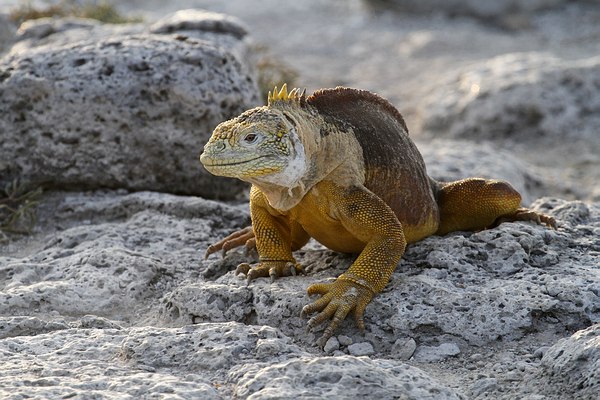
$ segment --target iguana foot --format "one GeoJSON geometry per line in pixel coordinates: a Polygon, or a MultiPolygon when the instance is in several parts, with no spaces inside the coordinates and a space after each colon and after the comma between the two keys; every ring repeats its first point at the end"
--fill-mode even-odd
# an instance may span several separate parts
{"type": "Polygon", "coordinates": [[[240,246],[245,245],[247,255],[252,250],[256,248],[256,240],[252,225],[231,234],[220,241],[209,246],[206,251],[204,258],[207,259],[212,254],[218,251],[222,251],[222,256],[224,257],[227,251],[240,246]]]}
{"type": "Polygon", "coordinates": [[[338,279],[332,283],[322,283],[314,284],[308,287],[307,291],[309,295],[318,294],[323,295],[319,299],[303,307],[301,315],[304,316],[316,312],[320,312],[308,321],[307,328],[309,330],[330,319],[332,320],[316,343],[319,347],[323,347],[327,341],[334,333],[340,324],[352,310],[357,327],[363,332],[365,328],[363,317],[364,312],[374,295],[373,290],[354,282],[338,279]]]}
{"type": "Polygon", "coordinates": [[[527,208],[519,208],[512,213],[507,215],[502,216],[497,219],[494,225],[495,226],[499,225],[504,222],[523,221],[531,221],[535,222],[540,225],[544,224],[549,227],[553,229],[557,229],[556,220],[552,217],[548,215],[531,210],[527,208]]]}
{"type": "Polygon", "coordinates": [[[301,265],[297,263],[288,261],[264,261],[252,266],[250,264],[246,263],[239,264],[236,270],[236,275],[242,273],[246,275],[248,284],[253,280],[260,277],[270,277],[272,283],[276,278],[288,276],[295,276],[303,272],[301,265]]]}

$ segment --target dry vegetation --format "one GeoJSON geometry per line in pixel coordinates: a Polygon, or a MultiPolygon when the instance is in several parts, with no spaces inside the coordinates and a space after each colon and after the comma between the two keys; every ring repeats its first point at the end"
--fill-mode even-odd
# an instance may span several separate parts
{"type": "Polygon", "coordinates": [[[275,86],[281,87],[283,83],[287,83],[289,87],[294,87],[299,74],[295,70],[272,54],[267,46],[263,45],[257,45],[252,49],[254,56],[254,62],[256,66],[258,85],[261,95],[261,100],[266,101],[268,93],[275,86]]]}
{"type": "Polygon", "coordinates": [[[132,18],[126,17],[119,13],[112,3],[104,0],[97,1],[91,0],[60,0],[56,1],[48,1],[46,6],[42,7],[34,7],[30,1],[12,10],[9,17],[17,26],[27,20],[49,17],[62,17],[71,16],[94,19],[106,23],[118,23],[139,22],[142,20],[136,17],[132,18]]]}
{"type": "Polygon", "coordinates": [[[24,184],[20,184],[16,179],[0,191],[0,241],[5,233],[11,233],[26,234],[31,232],[36,222],[36,208],[39,203],[39,199],[42,193],[42,188],[31,188],[24,184]]]}

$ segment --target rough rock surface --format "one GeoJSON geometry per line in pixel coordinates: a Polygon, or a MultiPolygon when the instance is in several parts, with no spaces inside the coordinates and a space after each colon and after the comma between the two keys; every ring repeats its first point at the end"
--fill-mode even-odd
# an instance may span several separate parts
{"type": "Polygon", "coordinates": [[[593,398],[600,393],[600,323],[584,330],[577,332],[570,337],[563,339],[546,351],[542,359],[542,366],[544,371],[543,378],[550,382],[555,381],[561,385],[548,384],[545,392],[555,396],[570,396],[582,398],[593,398]],[[557,391],[557,386],[565,389],[557,391]]]}
{"type": "Polygon", "coordinates": [[[85,20],[43,20],[29,23],[18,31],[22,41],[0,60],[0,130],[3,136],[0,151],[0,185],[17,178],[51,187],[72,189],[105,187],[138,190],[149,189],[179,193],[191,193],[217,198],[235,197],[245,185],[228,179],[214,179],[198,165],[197,158],[212,129],[222,121],[258,104],[258,95],[252,66],[243,56],[247,48],[243,27],[236,25],[235,20],[212,13],[189,12],[178,14],[154,25],[150,34],[143,26],[108,26],[85,20]]]}
{"type": "MultiPolygon", "coordinates": [[[[281,392],[308,397],[321,393],[361,395],[364,387],[384,398],[442,398],[465,398],[471,393],[490,393],[510,385],[525,385],[532,393],[541,390],[526,380],[530,373],[544,373],[539,359],[532,355],[540,346],[555,344],[550,339],[600,322],[600,281],[597,277],[600,248],[600,212],[597,205],[548,198],[535,202],[535,207],[557,217],[560,229],[556,231],[525,223],[507,223],[494,230],[432,237],[410,246],[391,283],[367,308],[364,338],[349,320],[343,324],[333,356],[325,357],[313,344],[318,332],[307,332],[299,311],[308,301],[305,290],[309,284],[334,277],[350,265],[352,257],[334,253],[314,244],[296,254],[306,266],[309,275],[278,280],[272,284],[263,278],[248,286],[232,270],[244,256],[236,252],[202,262],[201,253],[208,244],[229,231],[248,222],[246,207],[234,207],[206,200],[148,192],[97,192],[78,194],[49,193],[42,203],[40,232],[32,238],[3,245],[0,260],[1,347],[3,352],[5,390],[13,394],[67,395],[93,389],[109,397],[120,391],[129,395],[171,393],[184,397],[203,393],[211,396],[268,397],[281,392]],[[448,370],[493,370],[495,376],[477,377],[440,383],[435,379],[441,358],[448,370]],[[400,355],[410,341],[416,341],[416,351],[408,366],[400,355]],[[518,341],[526,342],[524,354],[508,351],[518,341]],[[34,374],[28,361],[32,353],[41,373],[34,374]],[[20,373],[27,376],[20,385],[11,384],[20,373]],[[472,358],[475,353],[492,349],[494,353],[472,358]],[[361,381],[351,389],[343,383],[361,381]],[[92,376],[97,369],[107,372],[92,376]]],[[[594,352],[588,358],[580,357],[577,365],[594,379],[594,352]]]]}

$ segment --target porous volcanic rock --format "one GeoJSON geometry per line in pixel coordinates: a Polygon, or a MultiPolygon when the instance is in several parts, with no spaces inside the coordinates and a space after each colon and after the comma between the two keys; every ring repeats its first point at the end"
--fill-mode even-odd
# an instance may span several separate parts
{"type": "Polygon", "coordinates": [[[188,11],[158,22],[151,31],[143,25],[109,25],[77,19],[31,21],[19,31],[20,41],[0,61],[0,129],[3,141],[0,150],[0,185],[17,178],[26,182],[71,190],[85,188],[119,188],[197,194],[214,198],[232,198],[246,185],[232,180],[210,176],[198,163],[198,156],[215,125],[259,103],[253,65],[245,57],[248,43],[244,28],[232,18],[225,19],[218,14],[188,11]]]}
{"type": "MultiPolygon", "coordinates": [[[[360,396],[362,384],[386,398],[423,398],[424,393],[437,393],[444,398],[460,398],[469,392],[440,382],[431,376],[430,357],[398,361],[398,337],[423,349],[453,347],[444,363],[461,363],[473,353],[503,345],[508,346],[532,336],[582,329],[600,321],[600,280],[596,279],[600,241],[600,213],[597,205],[546,198],[533,203],[534,208],[557,217],[559,231],[527,223],[505,223],[497,228],[476,233],[459,232],[411,244],[385,290],[368,306],[365,315],[366,331],[363,337],[350,319],[341,325],[335,351],[327,358],[313,345],[320,332],[306,332],[306,319],[300,316],[301,307],[310,301],[305,292],[310,284],[334,278],[349,267],[354,257],[329,251],[314,243],[295,254],[306,267],[307,275],[275,280],[259,279],[246,286],[245,279],[234,274],[236,263],[253,259],[233,250],[224,258],[214,255],[204,262],[202,255],[207,245],[249,222],[247,205],[233,206],[200,198],[148,192],[131,193],[108,191],[83,193],[47,193],[39,210],[40,222],[33,238],[3,245],[0,260],[0,308],[2,313],[0,346],[7,366],[0,378],[11,393],[36,394],[42,397],[68,395],[95,387],[101,393],[114,397],[113,390],[134,396],[144,389],[149,393],[188,393],[225,396],[258,397],[277,393],[292,397],[317,389],[337,395],[349,388],[343,382],[361,377],[354,395],[360,396]],[[30,375],[32,354],[43,377],[30,375]],[[358,345],[366,349],[370,359],[356,356],[358,345]],[[15,376],[26,377],[15,387],[15,376]]],[[[498,360],[496,353],[490,353],[490,364],[481,365],[514,382],[539,369],[539,362],[518,367],[516,355],[498,360]]],[[[495,385],[473,382],[472,391],[479,393],[495,393],[503,387],[498,377],[495,385]]],[[[549,380],[557,392],[569,382],[549,380]]]]}

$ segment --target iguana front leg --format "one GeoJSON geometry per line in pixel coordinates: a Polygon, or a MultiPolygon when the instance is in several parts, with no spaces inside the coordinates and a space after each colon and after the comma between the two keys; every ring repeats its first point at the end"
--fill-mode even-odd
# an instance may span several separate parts
{"type": "Polygon", "coordinates": [[[292,250],[301,247],[308,241],[309,237],[304,230],[287,216],[270,207],[263,194],[257,189],[253,187],[250,196],[250,207],[252,223],[256,246],[259,254],[259,263],[252,266],[246,263],[240,264],[236,270],[236,274],[242,273],[246,274],[248,283],[259,277],[271,277],[272,282],[277,277],[299,274],[303,270],[292,255],[292,250]]]}
{"type": "Polygon", "coordinates": [[[334,202],[334,213],[331,217],[338,219],[345,230],[357,239],[365,243],[364,248],[350,268],[332,283],[311,285],[308,289],[308,295],[319,294],[323,296],[312,303],[305,306],[302,311],[303,315],[320,312],[308,321],[308,328],[310,329],[330,319],[330,323],[316,343],[321,346],[331,337],[339,325],[351,311],[359,329],[364,330],[363,315],[366,307],[375,295],[384,289],[405,250],[406,242],[401,224],[391,209],[381,199],[364,187],[334,188],[330,200],[334,202]]]}

